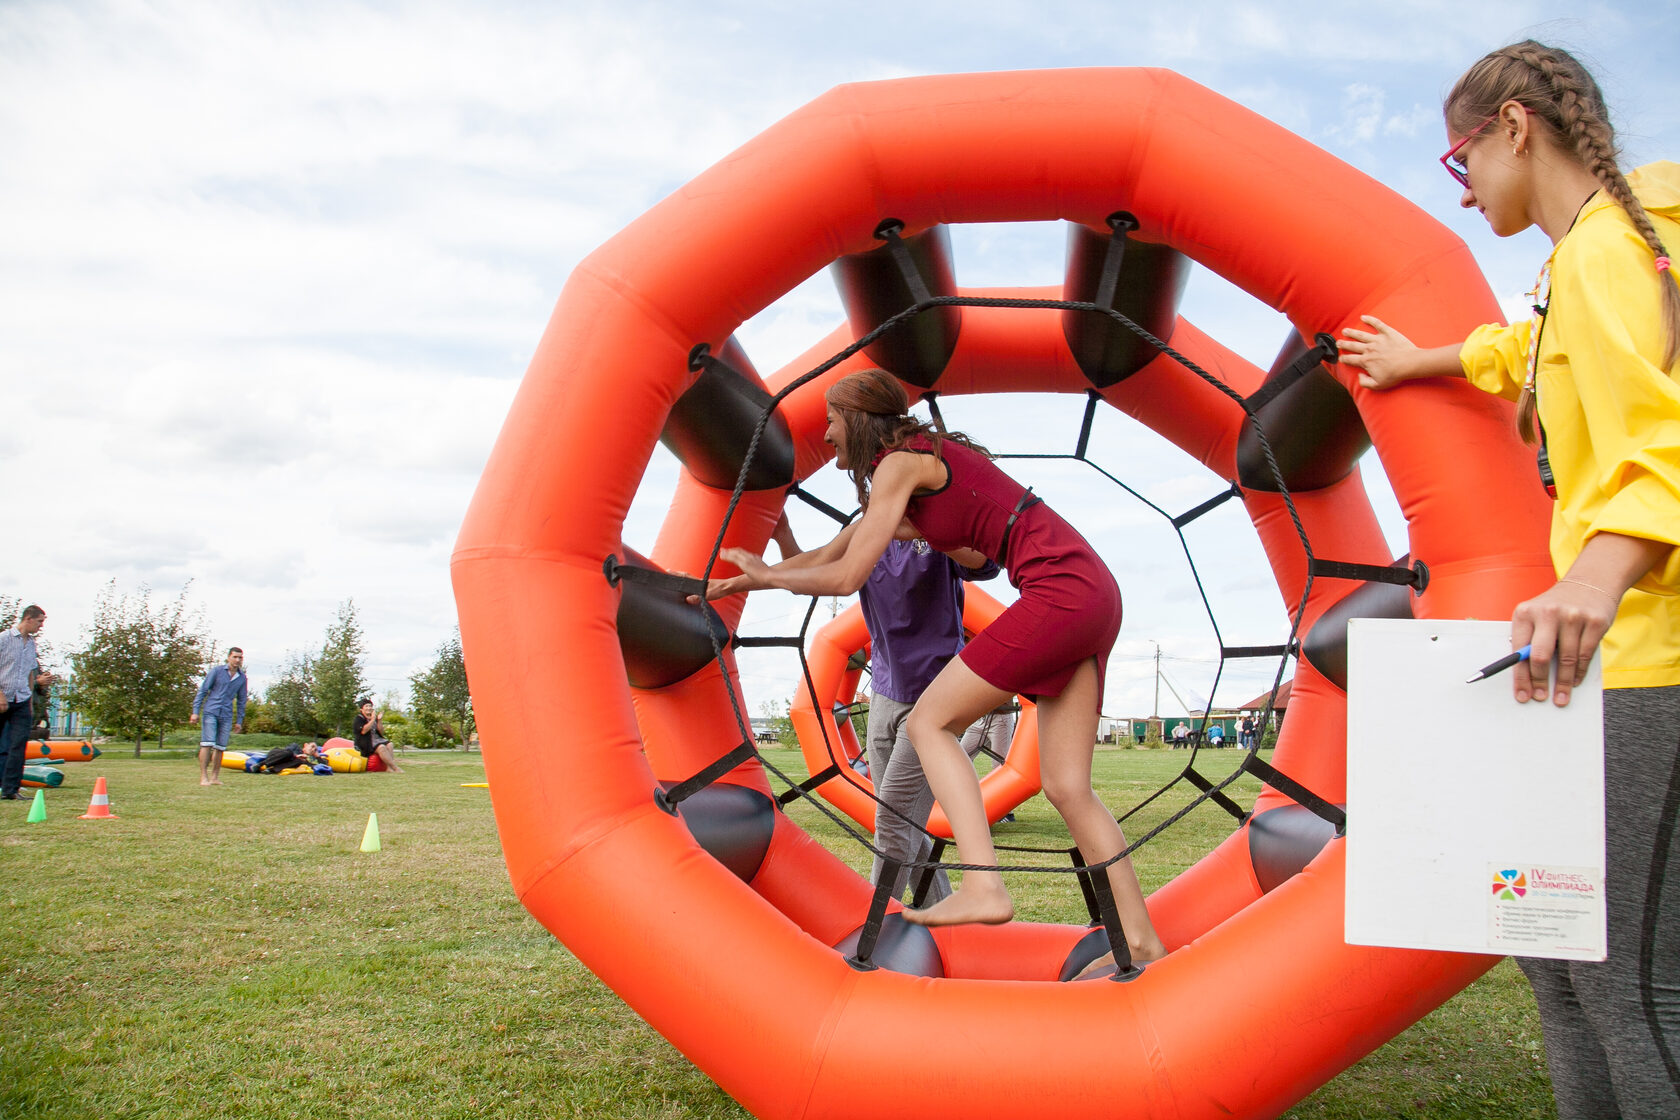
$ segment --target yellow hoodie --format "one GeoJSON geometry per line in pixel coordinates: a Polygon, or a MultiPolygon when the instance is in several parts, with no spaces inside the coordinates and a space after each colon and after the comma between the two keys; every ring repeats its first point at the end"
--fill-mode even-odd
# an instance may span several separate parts
{"type": "MultiPolygon", "coordinates": [[[[1558,574],[1566,572],[1592,534],[1604,531],[1680,545],[1680,365],[1660,366],[1665,346],[1659,284],[1675,284],[1674,276],[1657,273],[1651,252],[1619,205],[1602,192],[1593,196],[1549,258],[1550,296],[1539,345],[1536,385],[1538,413],[1557,490],[1549,547],[1558,574]]],[[[1603,643],[1606,687],[1647,687],[1680,684],[1680,550],[1677,546],[1624,596],[1614,625],[1603,643]]],[[[1531,322],[1487,326],[1475,330],[1460,351],[1460,360],[1469,381],[1486,391],[1515,400],[1527,375],[1531,322]]],[[[1680,164],[1664,161],[1642,167],[1627,178],[1671,255],[1680,254],[1680,164]]]]}

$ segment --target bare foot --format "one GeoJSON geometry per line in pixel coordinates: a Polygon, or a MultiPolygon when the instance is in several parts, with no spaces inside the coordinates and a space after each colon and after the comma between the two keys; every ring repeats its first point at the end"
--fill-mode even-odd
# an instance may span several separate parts
{"type": "MultiPolygon", "coordinates": [[[[1147,964],[1161,959],[1167,955],[1164,945],[1157,939],[1153,939],[1148,945],[1134,946],[1130,949],[1133,965],[1147,964]]],[[[1085,966],[1072,980],[1079,981],[1115,966],[1114,952],[1109,951],[1085,966]]]]}
{"type": "Polygon", "coordinates": [[[202,778],[200,783],[201,787],[206,787],[212,784],[207,778],[202,778]]]}
{"type": "Polygon", "coordinates": [[[208,783],[211,785],[222,785],[223,783],[219,778],[215,778],[208,783]]]}
{"type": "Polygon", "coordinates": [[[940,926],[972,923],[1001,924],[1009,921],[1013,916],[1013,903],[1006,889],[991,890],[970,886],[960,889],[934,905],[921,909],[906,909],[903,916],[912,923],[925,926],[940,926]]]}

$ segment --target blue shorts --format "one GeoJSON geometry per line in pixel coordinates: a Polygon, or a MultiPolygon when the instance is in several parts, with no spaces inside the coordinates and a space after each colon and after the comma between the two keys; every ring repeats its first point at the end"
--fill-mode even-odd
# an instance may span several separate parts
{"type": "Polygon", "coordinates": [[[232,713],[219,713],[204,712],[201,717],[201,735],[200,746],[225,750],[228,744],[234,720],[232,713]]]}

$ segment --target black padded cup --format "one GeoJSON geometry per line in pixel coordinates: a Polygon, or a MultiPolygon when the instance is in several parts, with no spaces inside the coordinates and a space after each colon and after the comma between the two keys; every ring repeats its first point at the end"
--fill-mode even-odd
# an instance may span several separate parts
{"type": "Polygon", "coordinates": [[[1306,867],[1335,835],[1335,826],[1301,805],[1282,805],[1252,817],[1247,827],[1250,856],[1261,890],[1268,893],[1306,867]]]}
{"type": "MultiPolygon", "coordinates": [[[[910,923],[898,912],[886,914],[870,963],[878,967],[903,974],[935,978],[944,978],[943,962],[932,934],[927,928],[910,923]]],[[[860,925],[833,947],[849,959],[855,955],[862,929],[860,925]]]]}
{"type": "MultiPolygon", "coordinates": [[[[731,335],[713,363],[702,362],[699,346],[690,359],[700,375],[673,405],[659,439],[701,483],[719,489],[733,490],[751,445],[752,433],[772,399],[740,344],[731,335]]],[[[794,479],[795,456],[790,427],[780,412],[771,415],[756,449],[744,488],[752,492],[789,486],[794,479]]]]}
{"type": "MultiPolygon", "coordinates": [[[[719,782],[699,790],[678,804],[677,812],[702,848],[742,880],[751,882],[760,869],[774,830],[774,801],[760,791],[719,782]]],[[[661,782],[662,789],[670,789],[677,783],[661,782]]]]}
{"type": "MultiPolygon", "coordinates": [[[[726,646],[731,638],[718,613],[708,604],[697,606],[688,603],[684,594],[627,579],[620,581],[621,596],[617,614],[617,631],[629,681],[634,688],[657,689],[682,681],[714,659],[713,637],[726,646]]],[[[624,565],[659,570],[657,564],[627,548],[624,565]]]]}
{"type": "MultiPolygon", "coordinates": [[[[1289,491],[1318,490],[1346,478],[1372,442],[1349,392],[1320,364],[1264,404],[1257,413],[1289,491]]],[[[1278,492],[1277,483],[1252,424],[1245,424],[1239,437],[1237,453],[1238,479],[1245,489],[1263,492],[1278,492]]],[[[1292,334],[1275,360],[1264,385],[1269,385],[1288,374],[1289,367],[1309,350],[1308,344],[1297,334],[1292,334]]]]}
{"type": "MultiPolygon", "coordinates": [[[[1412,608],[1413,590],[1409,585],[1366,582],[1327,609],[1307,634],[1302,644],[1302,655],[1320,674],[1344,691],[1347,687],[1347,623],[1352,618],[1378,618],[1409,619],[1414,617],[1412,608]]],[[[1409,554],[1396,562],[1395,566],[1409,568],[1411,564],[1409,554]]]]}
{"type": "MultiPolygon", "coordinates": [[[[1191,272],[1191,260],[1168,246],[1128,239],[1110,306],[1164,342],[1169,342],[1177,321],[1179,304],[1191,272]]],[[[1095,388],[1105,388],[1124,380],[1155,358],[1160,351],[1111,317],[1092,311],[1062,311],[1062,331],[1077,365],[1095,388]]],[[[1101,233],[1079,224],[1069,224],[1064,299],[1077,302],[1096,302],[1112,237],[1107,233],[1101,233]]]]}
{"type": "MultiPolygon", "coordinates": [[[[863,253],[844,255],[833,262],[830,271],[842,299],[854,338],[860,338],[919,302],[902,270],[890,243],[863,253]]],[[[962,320],[961,307],[943,306],[924,310],[894,327],[866,347],[864,352],[879,367],[906,382],[927,390],[936,384],[956,347],[962,320]]],[[[938,225],[900,240],[927,295],[935,297],[957,296],[949,230],[938,225]]],[[[885,222],[883,229],[896,223],[885,222]]]]}

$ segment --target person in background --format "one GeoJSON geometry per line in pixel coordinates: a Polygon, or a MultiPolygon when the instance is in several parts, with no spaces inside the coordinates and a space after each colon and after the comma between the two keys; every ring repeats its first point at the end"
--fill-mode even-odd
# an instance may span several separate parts
{"type": "Polygon", "coordinates": [[[36,638],[47,618],[42,607],[32,604],[22,610],[16,623],[0,634],[0,800],[19,800],[27,744],[32,723],[32,698],[35,687],[43,681],[49,686],[57,679],[53,674],[42,672],[39,667],[36,638]]]}
{"type": "Polygon", "coordinates": [[[190,723],[201,726],[201,737],[198,755],[202,786],[219,785],[222,756],[228,745],[230,734],[241,732],[247,696],[247,677],[242,667],[244,655],[241,647],[230,647],[225,665],[216,666],[207,673],[195,696],[190,723]]]}
{"type": "Polygon", "coordinates": [[[1344,331],[1342,362],[1358,370],[1362,387],[1383,390],[1422,377],[1465,377],[1478,388],[1516,402],[1517,432],[1536,451],[1537,480],[1554,500],[1550,546],[1556,582],[1512,613],[1512,645],[1533,647],[1531,659],[1512,670],[1513,699],[1566,705],[1602,641],[1607,957],[1603,962],[1518,959],[1536,994],[1559,1117],[1680,1117],[1680,734],[1680,365],[1680,290],[1668,250],[1680,246],[1680,165],[1661,161],[1623,175],[1607,109],[1594,77],[1569,53],[1529,40],[1489,53],[1461,76],[1443,105],[1449,151],[1440,159],[1461,189],[1461,206],[1476,208],[1501,238],[1538,225],[1552,244],[1530,299],[1535,314],[1525,323],[1479,326],[1466,341],[1421,347],[1374,316],[1344,331]]]}
{"type": "MultiPolygon", "coordinates": [[[[964,554],[962,562],[928,547],[924,540],[892,540],[858,593],[870,641],[871,688],[865,739],[870,774],[880,806],[875,813],[875,846],[881,854],[874,857],[869,881],[879,885],[888,857],[901,864],[889,889],[892,897],[902,899],[906,886],[921,879],[906,865],[929,860],[934,842],[924,830],[935,799],[908,733],[908,719],[916,701],[963,645],[964,581],[993,578],[1000,570],[978,553],[964,554]]],[[[803,555],[783,514],[772,533],[785,563],[800,564],[793,558],[803,555]]],[[[946,872],[935,870],[922,897],[925,904],[938,902],[952,893],[946,872]]],[[[971,758],[981,743],[964,747],[971,758]]]]}
{"type": "Polygon", "coordinates": [[[390,740],[383,735],[381,721],[383,713],[375,713],[373,701],[369,698],[363,698],[358,701],[358,712],[353,721],[353,742],[356,748],[368,761],[370,771],[387,770],[393,773],[403,773],[402,769],[396,764],[390,740]]]}
{"type": "Polygon", "coordinates": [[[277,773],[300,766],[312,766],[321,759],[318,744],[312,742],[301,744],[295,742],[274,748],[264,755],[257,767],[258,772],[277,773]]]}

